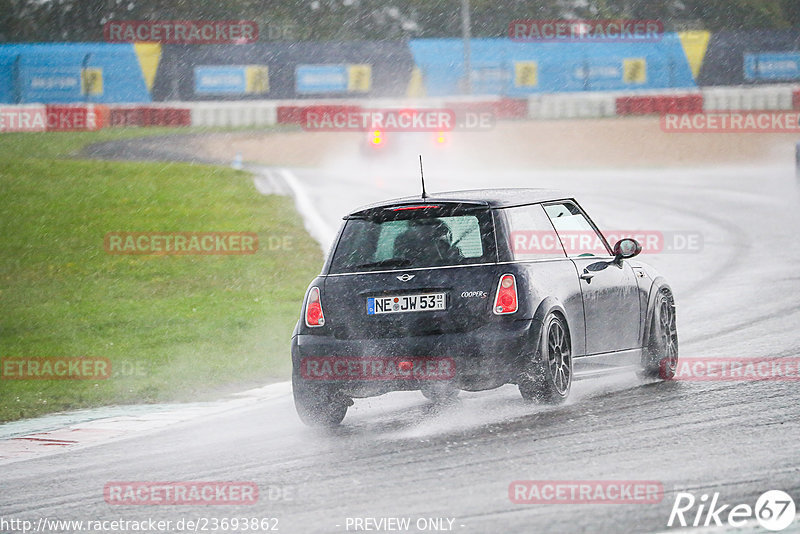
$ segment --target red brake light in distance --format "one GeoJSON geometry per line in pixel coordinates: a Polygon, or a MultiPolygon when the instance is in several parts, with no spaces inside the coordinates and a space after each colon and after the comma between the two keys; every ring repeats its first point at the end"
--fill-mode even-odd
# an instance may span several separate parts
{"type": "Polygon", "coordinates": [[[516,312],[518,308],[518,302],[515,276],[511,274],[505,274],[501,276],[496,293],[493,310],[496,315],[512,314],[516,312]]]}
{"type": "Polygon", "coordinates": [[[306,326],[311,327],[320,327],[324,325],[325,321],[320,298],[320,292],[318,287],[312,287],[308,295],[305,313],[305,318],[306,326]]]}

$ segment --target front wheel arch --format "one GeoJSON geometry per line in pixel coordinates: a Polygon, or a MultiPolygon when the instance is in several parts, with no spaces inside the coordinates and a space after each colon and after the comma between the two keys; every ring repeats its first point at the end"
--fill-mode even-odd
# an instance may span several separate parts
{"type": "Polygon", "coordinates": [[[670,379],[674,377],[677,368],[679,357],[679,349],[676,319],[674,294],[669,286],[664,284],[651,293],[653,303],[648,313],[646,323],[646,331],[642,347],[642,372],[645,377],[655,378],[670,379]],[[664,321],[669,324],[664,327],[664,321]]]}
{"type": "Polygon", "coordinates": [[[674,298],[674,293],[671,287],[662,276],[660,276],[652,281],[648,295],[648,299],[646,312],[643,323],[640,342],[642,347],[646,347],[651,334],[652,320],[655,312],[655,308],[659,293],[663,289],[668,291],[674,298]]]}

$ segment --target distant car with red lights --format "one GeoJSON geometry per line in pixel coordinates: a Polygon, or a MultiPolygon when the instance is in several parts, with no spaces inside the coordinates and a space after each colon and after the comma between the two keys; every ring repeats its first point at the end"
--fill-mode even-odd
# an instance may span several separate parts
{"type": "Polygon", "coordinates": [[[573,197],[556,191],[532,189],[496,189],[452,192],[386,201],[348,213],[320,275],[311,282],[291,341],[294,403],[301,420],[310,425],[339,425],[354,399],[403,390],[419,390],[435,403],[453,400],[461,390],[480,391],[515,383],[524,399],[556,403],[568,397],[573,379],[633,369],[653,377],[674,377],[678,354],[673,293],[667,282],[650,267],[633,259],[642,249],[634,239],[620,239],[613,248],[573,197]]]}
{"type": "Polygon", "coordinates": [[[377,129],[367,132],[362,145],[362,153],[366,156],[379,156],[385,154],[407,153],[411,155],[420,151],[426,152],[431,148],[445,148],[450,145],[452,138],[452,131],[428,132],[389,132],[382,130],[377,129]]]}
{"type": "Polygon", "coordinates": [[[361,145],[364,156],[379,156],[385,154],[405,153],[409,155],[434,149],[445,149],[451,146],[456,132],[485,131],[494,128],[496,122],[494,112],[490,110],[472,109],[403,109],[393,110],[397,116],[405,117],[410,124],[408,129],[393,127],[382,128],[378,127],[368,129],[361,145]],[[419,124],[413,121],[413,116],[421,120],[419,124]]]}

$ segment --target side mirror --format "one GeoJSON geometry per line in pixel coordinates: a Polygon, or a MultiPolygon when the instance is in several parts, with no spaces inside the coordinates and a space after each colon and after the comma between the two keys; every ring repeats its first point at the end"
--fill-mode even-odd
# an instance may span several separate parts
{"type": "Polygon", "coordinates": [[[625,238],[618,241],[613,247],[613,251],[615,258],[615,262],[619,263],[623,259],[628,259],[636,256],[642,251],[642,247],[635,239],[629,238],[625,238]]]}

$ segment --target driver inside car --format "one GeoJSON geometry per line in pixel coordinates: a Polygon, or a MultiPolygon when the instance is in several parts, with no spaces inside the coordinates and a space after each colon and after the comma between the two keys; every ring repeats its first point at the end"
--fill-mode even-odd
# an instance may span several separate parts
{"type": "Polygon", "coordinates": [[[448,225],[437,219],[414,221],[407,230],[397,237],[394,244],[395,257],[413,258],[418,262],[430,265],[443,264],[460,261],[463,257],[458,247],[452,245],[452,234],[448,225]]]}

